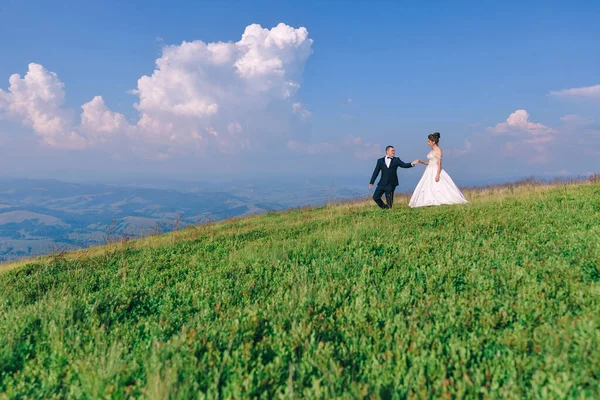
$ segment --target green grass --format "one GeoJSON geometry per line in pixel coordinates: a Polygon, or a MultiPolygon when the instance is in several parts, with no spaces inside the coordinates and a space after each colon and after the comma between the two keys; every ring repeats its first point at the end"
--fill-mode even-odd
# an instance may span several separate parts
{"type": "Polygon", "coordinates": [[[385,213],[369,202],[276,213],[196,227],[156,237],[3,266],[0,276],[0,398],[237,398],[252,397],[365,398],[600,398],[600,185],[589,184],[511,187],[467,192],[471,205],[408,209],[406,197],[398,200],[395,209],[385,213]]]}

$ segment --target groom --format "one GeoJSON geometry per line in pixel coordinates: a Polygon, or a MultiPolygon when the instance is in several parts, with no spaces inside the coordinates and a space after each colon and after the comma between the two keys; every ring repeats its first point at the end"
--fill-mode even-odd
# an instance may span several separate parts
{"type": "Polygon", "coordinates": [[[397,171],[398,167],[406,168],[410,168],[417,164],[420,160],[416,160],[411,163],[404,163],[401,159],[394,157],[395,153],[395,150],[393,146],[386,146],[386,156],[377,160],[377,163],[370,182],[369,187],[371,190],[380,170],[381,172],[381,177],[374,192],[373,199],[381,209],[392,208],[393,204],[393,198],[395,189],[398,185],[398,180],[397,171]],[[387,205],[380,199],[384,193],[385,194],[387,205]]]}

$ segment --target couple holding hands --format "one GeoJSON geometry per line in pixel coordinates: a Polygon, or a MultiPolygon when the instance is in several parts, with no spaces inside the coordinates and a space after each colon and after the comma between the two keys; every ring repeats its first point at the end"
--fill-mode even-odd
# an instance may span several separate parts
{"type": "Polygon", "coordinates": [[[449,176],[442,168],[442,151],[439,145],[440,134],[436,132],[428,136],[428,145],[432,148],[427,157],[427,161],[417,160],[407,164],[395,156],[395,150],[393,146],[386,146],[386,156],[378,160],[369,185],[371,189],[380,172],[381,176],[374,193],[373,199],[381,209],[392,208],[394,192],[398,184],[397,168],[411,168],[420,163],[427,166],[412,195],[408,206],[412,208],[417,207],[450,204],[462,204],[468,202],[449,176]],[[381,200],[385,194],[386,204],[381,200]]]}

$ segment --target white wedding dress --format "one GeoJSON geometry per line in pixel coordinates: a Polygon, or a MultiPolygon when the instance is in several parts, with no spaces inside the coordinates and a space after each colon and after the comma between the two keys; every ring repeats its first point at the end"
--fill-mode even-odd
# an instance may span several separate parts
{"type": "Polygon", "coordinates": [[[435,179],[438,169],[439,158],[431,151],[427,156],[429,163],[426,168],[422,177],[416,187],[409,203],[409,208],[439,205],[469,203],[447,173],[442,169],[438,183],[435,179]]]}

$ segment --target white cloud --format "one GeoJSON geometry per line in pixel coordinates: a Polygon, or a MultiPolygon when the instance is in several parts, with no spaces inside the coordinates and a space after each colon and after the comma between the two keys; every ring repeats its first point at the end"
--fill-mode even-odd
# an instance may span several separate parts
{"type": "Polygon", "coordinates": [[[529,113],[524,109],[514,111],[505,122],[498,123],[496,126],[487,128],[488,131],[500,137],[506,137],[510,140],[504,144],[505,154],[513,156],[520,154],[525,154],[529,161],[535,163],[541,163],[546,162],[549,158],[549,150],[548,146],[550,142],[554,141],[557,130],[542,124],[529,121],[529,113]]]}
{"type": "Polygon", "coordinates": [[[213,128],[211,127],[207,127],[206,130],[207,133],[215,137],[218,137],[219,135],[217,131],[213,128]]]}
{"type": "Polygon", "coordinates": [[[566,89],[558,91],[551,91],[549,95],[567,97],[565,96],[583,97],[600,99],[600,85],[596,85],[594,86],[566,89]]]}
{"type": "Polygon", "coordinates": [[[5,116],[19,120],[24,124],[31,126],[40,135],[61,133],[69,129],[69,121],[61,108],[65,101],[64,86],[55,74],[46,70],[39,64],[31,63],[28,67],[28,71],[23,78],[17,74],[13,74],[9,79],[9,92],[0,91],[0,109],[5,116]]]}
{"type": "Polygon", "coordinates": [[[82,105],[82,109],[81,120],[79,130],[85,137],[88,145],[92,145],[112,143],[116,140],[122,140],[135,133],[135,127],[130,125],[122,114],[116,113],[109,110],[101,96],[96,96],[89,102],[82,105]]]}
{"type": "Polygon", "coordinates": [[[297,74],[303,67],[304,62],[312,52],[311,48],[312,40],[308,39],[308,31],[303,27],[296,29],[281,23],[276,27],[270,30],[265,29],[256,23],[247,27],[240,41],[235,44],[239,55],[235,60],[234,66],[239,76],[245,79],[254,79],[258,80],[267,87],[271,85],[268,81],[278,77],[282,81],[272,80],[273,84],[277,85],[283,82],[288,82],[294,85],[298,83],[293,80],[293,75],[297,74]],[[294,67],[301,67],[295,71],[294,67]]]}
{"type": "Polygon", "coordinates": [[[208,43],[198,40],[164,47],[161,57],[156,60],[156,68],[150,76],[143,76],[138,80],[136,89],[129,92],[139,97],[134,107],[140,112],[137,123],[130,125],[122,114],[111,111],[100,95],[83,105],[80,124],[74,124],[73,112],[65,108],[64,85],[55,73],[48,71],[38,64],[31,64],[24,78],[16,74],[10,77],[9,92],[0,91],[0,118],[11,118],[31,127],[48,144],[60,147],[81,148],[127,141],[127,145],[134,151],[152,158],[163,158],[179,152],[202,151],[219,151],[251,147],[252,142],[268,144],[273,137],[286,142],[292,133],[294,125],[309,119],[311,114],[297,98],[305,63],[312,52],[312,42],[305,27],[295,28],[281,23],[272,29],[266,29],[257,24],[249,25],[238,42],[220,42],[208,43]]]}
{"type": "Polygon", "coordinates": [[[0,119],[4,118],[14,120],[32,128],[35,133],[42,138],[46,145],[69,148],[85,148],[85,143],[78,133],[73,131],[73,122],[72,113],[64,107],[65,100],[64,85],[55,73],[47,71],[43,66],[35,63],[29,63],[27,72],[23,78],[18,74],[13,74],[9,79],[8,93],[0,89],[0,119]]]}
{"type": "Polygon", "coordinates": [[[529,120],[529,114],[526,110],[520,109],[522,110],[517,110],[510,115],[505,122],[498,123],[495,127],[491,127],[487,128],[490,132],[501,135],[513,135],[517,136],[524,133],[536,136],[541,136],[553,133],[555,130],[540,123],[534,123],[529,120]]]}
{"type": "Polygon", "coordinates": [[[589,118],[584,117],[574,114],[570,114],[563,116],[559,119],[567,124],[580,125],[586,125],[590,124],[594,122],[594,120],[589,118]]]}
{"type": "Polygon", "coordinates": [[[307,120],[311,118],[312,114],[310,111],[306,110],[302,104],[298,102],[296,102],[295,104],[294,102],[292,109],[294,114],[297,114],[303,120],[307,120]]]}
{"type": "MultiPolygon", "coordinates": [[[[531,121],[528,113],[524,110],[516,110],[507,120],[487,129],[487,134],[479,136],[477,141],[484,144],[478,145],[474,143],[473,147],[493,150],[484,152],[486,158],[495,159],[495,162],[505,162],[508,158],[517,165],[521,163],[526,164],[537,164],[537,170],[542,165],[548,168],[565,159],[582,159],[577,163],[585,168],[592,168],[597,162],[593,153],[598,146],[600,135],[594,134],[595,125],[592,119],[573,114],[565,115],[560,118],[561,122],[554,126],[548,126],[541,123],[531,121]]],[[[479,155],[482,151],[473,151],[473,157],[479,155]]],[[[523,165],[519,168],[528,168],[523,165]]]]}
{"type": "Polygon", "coordinates": [[[465,138],[464,147],[460,149],[449,149],[444,151],[445,154],[450,155],[456,156],[460,156],[464,155],[468,153],[472,150],[472,142],[465,138]]]}
{"type": "Polygon", "coordinates": [[[185,148],[190,143],[195,143],[209,135],[218,139],[214,144],[220,149],[236,147],[248,148],[252,142],[260,142],[270,136],[285,135],[293,121],[292,115],[297,114],[301,120],[308,120],[312,114],[295,98],[300,85],[305,62],[312,52],[312,41],[304,27],[296,29],[281,23],[270,30],[254,24],[246,28],[240,41],[224,43],[184,42],[180,45],[164,47],[162,56],[155,62],[157,67],[152,75],[140,78],[137,91],[141,101],[135,106],[140,112],[139,133],[142,140],[150,138],[153,143],[185,148]],[[244,138],[239,136],[244,130],[244,138]]]}
{"type": "Polygon", "coordinates": [[[193,117],[200,118],[216,114],[219,108],[215,98],[215,87],[219,86],[220,82],[210,82],[205,77],[205,70],[222,64],[222,58],[227,56],[226,44],[210,47],[200,40],[193,42],[184,42],[178,46],[166,46],[163,50],[162,57],[156,60],[156,68],[152,76],[143,76],[138,81],[138,89],[133,92],[139,95],[139,103],[135,105],[138,110],[146,115],[160,114],[173,117],[193,117]]]}

